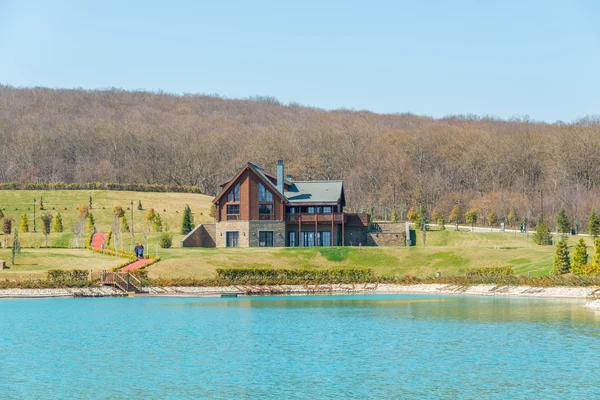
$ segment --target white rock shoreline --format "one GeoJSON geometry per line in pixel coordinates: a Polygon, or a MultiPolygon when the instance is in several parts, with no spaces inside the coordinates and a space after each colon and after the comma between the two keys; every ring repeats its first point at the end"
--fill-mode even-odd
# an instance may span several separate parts
{"type": "MultiPolygon", "coordinates": [[[[295,285],[249,286],[201,287],[153,287],[147,288],[149,293],[139,294],[135,297],[203,297],[220,296],[224,294],[238,294],[270,295],[285,294],[292,295],[315,294],[385,293],[440,294],[515,297],[522,297],[576,299],[589,300],[587,307],[600,310],[600,288],[590,287],[542,287],[485,285],[461,286],[445,284],[425,284],[405,285],[383,284],[333,284],[329,285],[295,285]]],[[[0,289],[0,298],[32,298],[55,297],[113,297],[124,296],[123,293],[111,287],[91,288],[37,289],[0,289]]]]}

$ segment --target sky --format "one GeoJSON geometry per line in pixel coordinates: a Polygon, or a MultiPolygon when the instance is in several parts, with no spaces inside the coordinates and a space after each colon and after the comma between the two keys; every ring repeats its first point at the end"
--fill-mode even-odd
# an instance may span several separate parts
{"type": "Polygon", "coordinates": [[[130,90],[147,90],[177,93],[217,94],[231,98],[270,96],[279,100],[328,109],[346,108],[384,113],[412,113],[437,117],[458,114],[568,122],[600,112],[600,1],[576,1],[480,1],[349,1],[224,1],[61,1],[0,0],[0,83],[18,87],[86,88],[91,89],[114,87],[130,90]]]}

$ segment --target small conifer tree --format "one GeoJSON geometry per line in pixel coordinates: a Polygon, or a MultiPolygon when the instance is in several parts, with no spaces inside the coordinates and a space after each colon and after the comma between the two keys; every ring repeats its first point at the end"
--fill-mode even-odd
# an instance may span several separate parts
{"type": "Polygon", "coordinates": [[[487,221],[491,228],[493,229],[493,228],[498,222],[498,216],[494,210],[493,210],[488,214],[487,219],[487,221]]]}
{"type": "Polygon", "coordinates": [[[122,232],[126,232],[130,231],[130,228],[128,224],[128,221],[125,215],[123,214],[119,219],[119,223],[120,231],[122,232]]]}
{"type": "Polygon", "coordinates": [[[194,228],[193,219],[190,207],[186,205],[183,216],[182,221],[181,230],[181,234],[187,235],[194,228]]]}
{"type": "Polygon", "coordinates": [[[539,245],[552,245],[552,237],[550,231],[548,227],[544,222],[545,221],[540,220],[536,227],[536,231],[533,237],[534,242],[539,245]]]}
{"type": "Polygon", "coordinates": [[[396,210],[395,209],[392,211],[391,218],[391,222],[398,222],[398,215],[396,210]]]}
{"type": "Polygon", "coordinates": [[[592,264],[595,266],[600,267],[600,238],[596,238],[594,241],[594,255],[592,260],[592,264]]]}
{"type": "Polygon", "coordinates": [[[43,199],[44,198],[40,197],[40,201],[39,208],[40,210],[44,210],[44,206],[43,199]]]}
{"type": "Polygon", "coordinates": [[[89,213],[86,219],[86,223],[85,232],[88,233],[93,233],[96,231],[95,224],[95,219],[92,213],[89,213]]]}
{"type": "Polygon", "coordinates": [[[12,227],[13,219],[5,217],[3,221],[3,232],[5,236],[5,247],[8,247],[8,238],[12,231],[12,227]]]}
{"type": "Polygon", "coordinates": [[[588,234],[594,238],[598,237],[600,234],[600,218],[597,214],[595,209],[591,209],[593,210],[588,218],[588,234]]]}
{"type": "Polygon", "coordinates": [[[56,217],[54,219],[53,230],[56,234],[57,233],[63,232],[63,228],[62,217],[60,213],[57,213],[56,217]]]}
{"type": "Polygon", "coordinates": [[[161,217],[159,213],[156,213],[152,221],[152,230],[155,232],[162,232],[163,228],[162,221],[161,217]]]}
{"type": "Polygon", "coordinates": [[[575,269],[579,268],[584,265],[588,263],[588,255],[586,245],[584,239],[580,238],[576,245],[574,250],[573,257],[572,268],[575,269]]]}
{"type": "Polygon", "coordinates": [[[209,215],[211,217],[215,219],[216,219],[216,205],[213,203],[210,208],[209,215]]]}
{"type": "Polygon", "coordinates": [[[570,222],[566,214],[564,207],[561,207],[556,219],[557,227],[558,232],[562,234],[566,234],[569,232],[570,226],[570,222]]]}
{"type": "Polygon", "coordinates": [[[511,208],[507,216],[507,220],[511,226],[516,222],[514,221],[518,221],[517,211],[513,208],[511,208]]]}
{"type": "Polygon", "coordinates": [[[465,219],[467,223],[471,225],[472,229],[472,231],[474,230],[474,226],[477,222],[478,218],[478,214],[476,209],[470,209],[465,215],[465,219]]]}
{"type": "Polygon", "coordinates": [[[410,208],[407,214],[407,217],[408,221],[413,222],[415,222],[417,218],[417,211],[415,207],[414,206],[410,208]]]}
{"type": "Polygon", "coordinates": [[[456,223],[454,224],[458,224],[460,221],[462,217],[461,211],[459,206],[457,203],[453,208],[449,217],[450,221],[456,223]]]}
{"type": "Polygon", "coordinates": [[[143,206],[142,205],[141,200],[138,200],[138,204],[137,209],[139,210],[143,210],[143,206]]]}
{"type": "Polygon", "coordinates": [[[570,263],[570,259],[568,247],[566,241],[560,240],[556,246],[556,250],[554,263],[551,272],[552,275],[561,275],[569,272],[571,267],[570,263]]]}
{"type": "Polygon", "coordinates": [[[93,207],[93,200],[91,194],[89,197],[89,209],[90,211],[93,207]]]}
{"type": "Polygon", "coordinates": [[[440,216],[437,220],[437,223],[440,230],[445,230],[445,225],[446,221],[444,216],[440,216]]]}
{"type": "Polygon", "coordinates": [[[152,224],[153,221],[156,214],[154,208],[150,208],[147,213],[145,217],[145,219],[148,224],[152,224]]]}
{"type": "Polygon", "coordinates": [[[29,228],[27,215],[26,214],[22,214],[20,217],[20,223],[19,230],[22,232],[29,232],[29,228]]]}
{"type": "Polygon", "coordinates": [[[13,238],[13,244],[11,253],[12,257],[12,265],[15,265],[15,261],[16,255],[22,254],[21,253],[20,242],[18,232],[19,234],[19,229],[15,229],[14,235],[13,238]]]}

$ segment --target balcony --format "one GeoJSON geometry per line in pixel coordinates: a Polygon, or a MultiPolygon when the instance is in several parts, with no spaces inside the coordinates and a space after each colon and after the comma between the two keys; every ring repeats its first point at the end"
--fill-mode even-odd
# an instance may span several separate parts
{"type": "Polygon", "coordinates": [[[329,213],[325,214],[321,213],[320,214],[298,213],[287,213],[286,216],[286,221],[291,224],[300,222],[305,223],[315,223],[315,221],[322,223],[331,223],[340,224],[345,221],[345,213],[329,213]]]}
{"type": "Polygon", "coordinates": [[[238,220],[240,219],[240,215],[238,214],[227,214],[227,220],[238,220]]]}

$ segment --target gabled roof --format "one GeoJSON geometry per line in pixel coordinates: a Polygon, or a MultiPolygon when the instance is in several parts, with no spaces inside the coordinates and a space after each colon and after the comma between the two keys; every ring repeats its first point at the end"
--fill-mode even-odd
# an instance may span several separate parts
{"type": "Polygon", "coordinates": [[[292,185],[285,194],[290,203],[329,203],[334,204],[341,203],[343,206],[345,202],[343,190],[343,182],[340,180],[330,180],[328,181],[294,181],[292,185]]]}
{"type": "Polygon", "coordinates": [[[249,169],[258,177],[261,182],[270,188],[274,196],[280,197],[287,205],[288,201],[286,196],[278,191],[277,188],[271,181],[264,173],[264,169],[248,161],[244,167],[240,169],[236,175],[226,183],[222,189],[216,196],[213,200],[213,203],[217,203],[220,198],[226,193],[227,193],[233,184],[238,180],[242,173],[249,169]]]}
{"type": "MultiPolygon", "coordinates": [[[[250,162],[246,163],[249,164],[253,166],[256,170],[262,172],[263,176],[270,180],[272,182],[277,180],[277,176],[273,174],[261,167],[254,163],[250,162]]],[[[229,183],[233,178],[230,178],[219,183],[218,185],[219,187],[223,187],[229,183]]],[[[288,187],[292,185],[292,182],[284,179],[284,187],[288,187]]]]}

